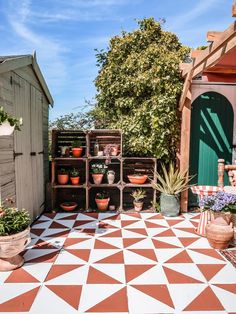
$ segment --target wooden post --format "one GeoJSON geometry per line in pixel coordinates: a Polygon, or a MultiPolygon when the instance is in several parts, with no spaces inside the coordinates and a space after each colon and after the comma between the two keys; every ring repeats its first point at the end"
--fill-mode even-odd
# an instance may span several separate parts
{"type": "Polygon", "coordinates": [[[224,174],[225,164],[225,160],[223,159],[218,159],[218,186],[223,187],[224,185],[224,174]]]}
{"type": "MultiPolygon", "coordinates": [[[[191,113],[191,100],[187,98],[186,98],[182,111],[182,115],[181,134],[180,155],[180,171],[183,171],[189,168],[189,164],[190,144],[190,133],[191,113]]],[[[181,211],[183,212],[187,212],[188,204],[188,191],[185,191],[181,193],[181,211]]]]}

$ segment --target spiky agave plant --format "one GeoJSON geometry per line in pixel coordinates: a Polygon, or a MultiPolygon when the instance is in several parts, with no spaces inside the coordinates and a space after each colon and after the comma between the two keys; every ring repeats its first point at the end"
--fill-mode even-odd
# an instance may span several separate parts
{"type": "Polygon", "coordinates": [[[186,190],[192,186],[192,184],[189,184],[193,177],[188,175],[188,169],[181,171],[179,169],[175,169],[174,164],[170,162],[168,170],[163,164],[161,165],[163,174],[158,173],[160,172],[155,172],[156,177],[157,179],[157,183],[153,183],[153,188],[162,193],[168,194],[171,195],[177,195],[182,192],[186,190]]]}

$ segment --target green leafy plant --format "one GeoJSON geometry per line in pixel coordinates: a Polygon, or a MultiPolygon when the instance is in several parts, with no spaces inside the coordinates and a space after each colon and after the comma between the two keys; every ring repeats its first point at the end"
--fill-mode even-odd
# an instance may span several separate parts
{"type": "Polygon", "coordinates": [[[14,207],[0,207],[0,236],[6,236],[18,233],[25,230],[30,224],[30,217],[28,212],[24,209],[20,210],[14,207]]]}
{"type": "Polygon", "coordinates": [[[69,173],[70,172],[66,169],[62,168],[58,170],[58,174],[61,175],[68,175],[69,173]]]}
{"type": "Polygon", "coordinates": [[[153,188],[162,193],[163,193],[171,195],[177,195],[182,192],[188,189],[193,185],[188,184],[194,176],[188,176],[188,169],[183,171],[178,170],[180,169],[175,169],[174,164],[170,162],[168,170],[163,164],[162,166],[162,170],[163,174],[156,172],[155,173],[157,179],[157,183],[153,183],[153,188]]]}
{"type": "Polygon", "coordinates": [[[146,191],[145,191],[142,189],[137,189],[133,191],[131,195],[134,199],[135,202],[139,202],[143,200],[146,196],[146,191]]]}
{"type": "Polygon", "coordinates": [[[105,191],[101,192],[100,192],[96,194],[95,198],[98,199],[108,199],[109,197],[109,193],[105,191]]]}
{"type": "Polygon", "coordinates": [[[78,177],[79,175],[79,170],[75,168],[73,168],[70,172],[70,177],[78,177]]]}
{"type": "Polygon", "coordinates": [[[20,126],[22,125],[22,118],[16,118],[11,115],[8,114],[3,108],[4,107],[0,107],[0,125],[5,122],[8,121],[11,126],[15,126],[15,130],[20,130],[20,126]]]}
{"type": "Polygon", "coordinates": [[[105,174],[108,167],[108,166],[104,164],[106,163],[101,163],[97,162],[98,163],[92,163],[91,166],[91,173],[96,174],[105,174]]]}
{"type": "Polygon", "coordinates": [[[72,144],[72,148],[80,148],[82,145],[82,141],[80,140],[75,140],[72,144]]]}

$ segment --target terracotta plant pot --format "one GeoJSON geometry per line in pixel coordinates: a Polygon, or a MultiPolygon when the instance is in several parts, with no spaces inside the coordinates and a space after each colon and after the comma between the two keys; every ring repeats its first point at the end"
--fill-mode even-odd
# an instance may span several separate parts
{"type": "Polygon", "coordinates": [[[217,216],[211,223],[206,226],[206,236],[210,245],[214,248],[217,249],[226,249],[228,246],[232,238],[234,233],[233,230],[232,223],[228,224],[224,217],[220,216],[217,216]]]}
{"type": "Polygon", "coordinates": [[[76,208],[78,204],[75,202],[65,202],[61,204],[60,205],[60,206],[63,210],[68,211],[72,211],[76,208]]]}
{"type": "Polygon", "coordinates": [[[92,174],[93,180],[95,185],[96,184],[101,184],[103,179],[104,174],[92,174]]]}
{"type": "Polygon", "coordinates": [[[73,156],[74,157],[78,158],[81,157],[83,149],[84,148],[79,147],[81,148],[72,148],[72,152],[73,156]]]}
{"type": "Polygon", "coordinates": [[[9,136],[13,133],[15,126],[11,126],[9,122],[7,121],[6,121],[1,124],[0,125],[0,136],[9,136]]]}
{"type": "Polygon", "coordinates": [[[0,236],[0,271],[8,271],[13,270],[20,267],[24,264],[24,259],[23,257],[19,255],[31,241],[30,236],[30,228],[28,228],[23,231],[13,235],[5,236],[0,236]]]}
{"type": "Polygon", "coordinates": [[[135,175],[128,175],[128,180],[129,178],[130,183],[135,184],[144,184],[146,181],[148,177],[147,175],[139,175],[141,176],[135,175]]]}
{"type": "Polygon", "coordinates": [[[58,183],[62,185],[64,185],[68,183],[69,179],[69,175],[67,174],[58,174],[58,183]]]}
{"type": "Polygon", "coordinates": [[[136,201],[133,202],[135,211],[140,212],[143,208],[143,202],[134,202],[136,201]]]}
{"type": "Polygon", "coordinates": [[[80,180],[80,179],[79,175],[78,177],[70,177],[70,178],[72,185],[78,185],[80,180]]]}
{"type": "Polygon", "coordinates": [[[103,199],[99,199],[95,198],[95,200],[97,207],[99,211],[106,211],[108,207],[110,199],[111,198],[103,199]]]}

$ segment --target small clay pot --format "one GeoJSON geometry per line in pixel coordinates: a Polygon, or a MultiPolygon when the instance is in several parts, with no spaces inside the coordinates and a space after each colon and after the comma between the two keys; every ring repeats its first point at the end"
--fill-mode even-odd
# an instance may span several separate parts
{"type": "Polygon", "coordinates": [[[93,180],[95,185],[96,184],[101,184],[103,179],[104,174],[92,174],[93,180]]]}
{"type": "Polygon", "coordinates": [[[129,178],[130,183],[135,184],[144,184],[146,181],[148,177],[147,175],[139,175],[141,176],[135,175],[128,175],[128,180],[129,178]]]}
{"type": "Polygon", "coordinates": [[[78,204],[75,202],[65,202],[61,204],[60,205],[60,206],[63,210],[68,211],[72,211],[76,208],[78,204]]]}
{"type": "Polygon", "coordinates": [[[135,211],[140,212],[143,208],[143,202],[134,202],[136,201],[133,202],[135,211]]]}
{"type": "Polygon", "coordinates": [[[67,174],[58,174],[58,183],[62,185],[64,185],[68,183],[69,179],[69,175],[67,174]]]}
{"type": "Polygon", "coordinates": [[[103,199],[99,199],[95,198],[95,200],[97,207],[99,211],[106,211],[108,207],[110,199],[111,198],[103,199]]]}
{"type": "Polygon", "coordinates": [[[70,177],[71,183],[73,185],[78,185],[79,183],[80,177],[79,176],[77,177],[70,177]]]}
{"type": "Polygon", "coordinates": [[[77,158],[81,157],[83,149],[84,148],[79,147],[81,148],[72,148],[72,151],[73,157],[77,158]]]}

